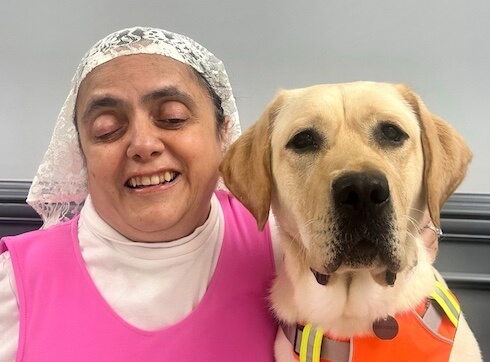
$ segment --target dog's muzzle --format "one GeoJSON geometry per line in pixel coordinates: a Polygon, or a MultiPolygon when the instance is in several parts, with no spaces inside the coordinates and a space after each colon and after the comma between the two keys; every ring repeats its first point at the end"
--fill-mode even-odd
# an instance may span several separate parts
{"type": "Polygon", "coordinates": [[[334,256],[324,268],[323,273],[312,269],[313,274],[319,284],[326,285],[330,279],[330,275],[338,269],[341,264],[358,269],[375,265],[386,265],[386,271],[384,275],[377,275],[375,279],[378,283],[386,285],[393,286],[396,280],[396,272],[398,271],[400,262],[395,257],[393,241],[395,237],[393,227],[394,214],[388,181],[384,174],[375,170],[363,172],[348,172],[335,179],[332,185],[332,198],[336,225],[335,230],[336,241],[334,256]]]}

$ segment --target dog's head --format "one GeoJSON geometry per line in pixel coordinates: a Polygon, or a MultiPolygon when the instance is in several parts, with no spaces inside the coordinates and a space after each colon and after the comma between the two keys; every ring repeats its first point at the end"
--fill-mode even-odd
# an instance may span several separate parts
{"type": "Polygon", "coordinates": [[[345,84],[321,85],[301,89],[281,91],[269,105],[259,120],[246,131],[229,149],[220,167],[225,183],[231,192],[247,207],[257,220],[259,227],[263,229],[271,207],[281,232],[289,237],[288,245],[316,275],[319,282],[331,273],[361,268],[369,268],[387,284],[393,284],[397,272],[416,262],[418,230],[424,211],[428,207],[434,224],[439,226],[441,207],[463,179],[472,154],[460,135],[446,122],[430,112],[417,95],[405,86],[382,83],[358,82],[345,84]]]}

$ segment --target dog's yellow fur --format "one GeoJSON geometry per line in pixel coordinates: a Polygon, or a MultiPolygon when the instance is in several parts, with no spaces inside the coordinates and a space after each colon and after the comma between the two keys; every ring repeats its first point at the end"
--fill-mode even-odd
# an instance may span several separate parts
{"type": "MultiPolygon", "coordinates": [[[[414,308],[427,296],[434,285],[434,270],[419,234],[423,215],[427,207],[435,225],[440,226],[440,208],[463,180],[472,155],[461,136],[446,122],[428,110],[418,95],[403,85],[368,82],[357,82],[343,84],[319,85],[301,89],[281,91],[267,107],[260,119],[254,124],[231,146],[220,167],[227,188],[253,213],[260,229],[264,227],[271,209],[277,224],[277,232],[284,250],[284,268],[280,271],[271,292],[272,307],[279,319],[288,323],[308,322],[320,325],[333,336],[346,337],[370,333],[373,320],[414,308]],[[390,221],[390,257],[395,261],[397,278],[393,287],[386,286],[384,277],[389,268],[379,259],[364,265],[351,265],[345,260],[334,270],[328,270],[330,278],[326,287],[317,283],[310,269],[322,271],[338,257],[339,232],[335,223],[338,213],[333,202],[332,184],[342,176],[350,172],[362,173],[374,171],[385,176],[389,185],[392,214],[390,221]],[[316,145],[311,151],[299,152],[290,146],[292,139],[304,130],[314,132],[316,145]],[[403,142],[385,142],[379,132],[381,123],[393,125],[407,136],[403,142]]],[[[479,348],[471,331],[462,315],[452,354],[452,360],[479,360],[479,348]]],[[[289,360],[291,347],[279,331],[276,347],[278,360],[289,360]]]]}

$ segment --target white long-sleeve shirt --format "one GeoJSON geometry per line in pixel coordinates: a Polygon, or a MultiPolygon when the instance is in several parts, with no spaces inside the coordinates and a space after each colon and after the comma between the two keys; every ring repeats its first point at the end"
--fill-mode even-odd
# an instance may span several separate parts
{"type": "MultiPolygon", "coordinates": [[[[210,214],[205,223],[188,236],[171,242],[153,243],[144,243],[134,242],[122,236],[101,219],[95,210],[89,196],[81,212],[78,227],[80,250],[88,271],[99,291],[113,309],[129,323],[141,329],[153,330],[174,324],[186,317],[197,305],[203,296],[212,277],[220,252],[224,231],[224,218],[218,199],[213,195],[210,214]]],[[[9,252],[0,255],[0,362],[14,361],[18,343],[19,325],[19,309],[12,264],[9,252]]],[[[273,236],[276,265],[282,261],[281,249],[277,243],[277,238],[273,236]]]]}

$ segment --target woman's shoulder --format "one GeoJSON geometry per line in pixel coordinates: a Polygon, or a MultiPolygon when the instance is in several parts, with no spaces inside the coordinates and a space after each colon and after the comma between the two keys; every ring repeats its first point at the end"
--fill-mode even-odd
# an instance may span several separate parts
{"type": "Polygon", "coordinates": [[[269,222],[266,223],[263,229],[259,230],[257,221],[247,208],[227,190],[217,190],[216,194],[223,213],[225,225],[226,225],[225,230],[242,235],[247,235],[261,238],[270,239],[270,231],[269,222]]]}
{"type": "Polygon", "coordinates": [[[73,227],[77,228],[76,227],[78,221],[78,217],[67,221],[61,222],[57,224],[47,228],[43,228],[36,230],[26,232],[21,234],[10,236],[6,236],[1,239],[0,244],[0,253],[8,249],[13,245],[18,246],[22,245],[26,245],[37,241],[42,239],[43,243],[56,240],[60,238],[60,237],[64,238],[72,233],[73,227]]]}
{"type": "Polygon", "coordinates": [[[215,193],[226,219],[233,215],[234,219],[239,218],[251,223],[256,226],[256,222],[255,219],[248,209],[233,195],[227,190],[217,190],[215,193]]]}

